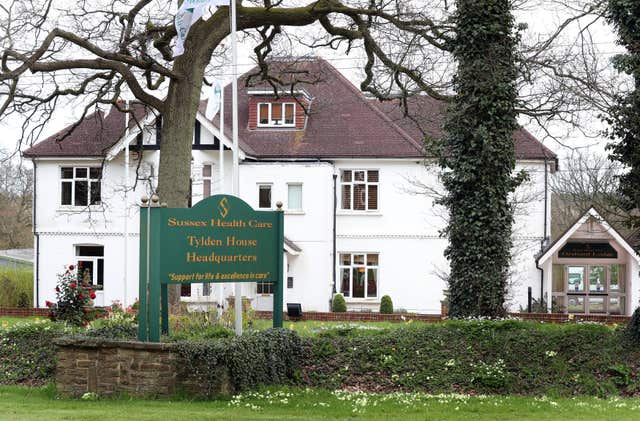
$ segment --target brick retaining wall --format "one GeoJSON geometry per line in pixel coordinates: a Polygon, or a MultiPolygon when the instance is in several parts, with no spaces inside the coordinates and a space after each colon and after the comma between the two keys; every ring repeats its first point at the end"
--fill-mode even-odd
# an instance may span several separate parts
{"type": "Polygon", "coordinates": [[[0,316],[23,317],[32,317],[37,316],[44,317],[48,317],[49,313],[49,309],[45,308],[36,308],[14,307],[0,307],[0,316]]]}
{"type": "MultiPolygon", "coordinates": [[[[102,340],[104,339],[57,339],[56,391],[62,396],[81,397],[84,393],[92,392],[102,396],[110,396],[124,394],[135,397],[166,397],[179,393],[185,393],[191,396],[198,397],[203,395],[202,386],[203,382],[187,369],[188,365],[175,351],[175,344],[102,340]]],[[[221,367],[218,384],[206,393],[217,394],[229,394],[233,391],[227,370],[221,367]]]]}
{"type": "MultiPolygon", "coordinates": [[[[438,314],[414,314],[410,313],[402,314],[383,314],[371,312],[344,312],[340,313],[328,312],[303,312],[303,316],[298,319],[290,319],[285,313],[284,320],[289,321],[306,321],[310,320],[319,321],[371,322],[377,321],[402,322],[411,319],[416,321],[420,321],[432,323],[439,322],[445,319],[438,314]]],[[[528,320],[552,323],[563,323],[573,321],[590,321],[610,324],[621,323],[625,323],[631,318],[627,316],[587,315],[572,315],[557,313],[510,313],[510,316],[528,320]]],[[[255,318],[262,319],[272,319],[272,311],[254,311],[255,318]]]]}

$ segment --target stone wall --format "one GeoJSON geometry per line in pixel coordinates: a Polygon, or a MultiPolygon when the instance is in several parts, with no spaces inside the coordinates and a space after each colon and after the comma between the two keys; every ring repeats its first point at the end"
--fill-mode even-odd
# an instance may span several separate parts
{"type": "Polygon", "coordinates": [[[182,360],[173,344],[115,341],[96,339],[61,339],[56,342],[57,348],[56,391],[62,396],[79,397],[88,392],[92,392],[101,396],[126,395],[136,397],[166,397],[178,394],[185,394],[196,397],[209,397],[213,395],[227,395],[233,392],[228,372],[224,367],[220,367],[218,376],[219,382],[210,390],[202,391],[202,382],[188,368],[188,363],[182,360]]]}

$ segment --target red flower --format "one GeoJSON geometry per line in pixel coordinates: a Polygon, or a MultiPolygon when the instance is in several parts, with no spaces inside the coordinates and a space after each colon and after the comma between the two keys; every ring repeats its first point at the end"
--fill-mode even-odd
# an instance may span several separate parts
{"type": "Polygon", "coordinates": [[[56,287],[55,290],[56,292],[60,292],[60,288],[58,287],[56,287]]]}
{"type": "Polygon", "coordinates": [[[70,288],[75,289],[77,285],[75,284],[77,283],[70,283],[70,288]]]}
{"type": "Polygon", "coordinates": [[[69,270],[74,270],[74,265],[69,265],[69,270]]]}
{"type": "Polygon", "coordinates": [[[90,292],[90,297],[91,299],[95,299],[96,298],[96,294],[94,292],[90,292]]]}
{"type": "Polygon", "coordinates": [[[86,288],[88,285],[84,282],[81,284],[83,288],[84,286],[86,288]]]}
{"type": "Polygon", "coordinates": [[[45,301],[46,308],[47,307],[51,307],[52,305],[52,303],[51,302],[47,300],[48,301],[45,301]]]}
{"type": "Polygon", "coordinates": [[[80,294],[79,293],[78,298],[79,300],[83,300],[85,298],[80,294]]]}
{"type": "Polygon", "coordinates": [[[87,325],[88,327],[89,322],[85,320],[84,323],[85,328],[87,325]]]}

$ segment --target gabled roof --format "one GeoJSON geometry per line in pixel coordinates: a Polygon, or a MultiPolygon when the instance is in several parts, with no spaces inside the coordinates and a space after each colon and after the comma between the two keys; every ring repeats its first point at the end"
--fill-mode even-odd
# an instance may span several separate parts
{"type": "MultiPolygon", "coordinates": [[[[309,116],[305,130],[277,129],[249,129],[249,90],[264,89],[273,89],[270,85],[260,82],[238,91],[239,139],[241,147],[249,155],[259,158],[334,158],[339,157],[368,158],[385,157],[418,158],[423,157],[422,144],[405,133],[377,108],[371,104],[361,92],[336,69],[324,60],[315,59],[297,62],[287,67],[284,74],[306,82],[296,84],[294,88],[302,88],[312,99],[309,108],[309,116]]],[[[232,116],[231,85],[224,87],[225,113],[225,136],[231,138],[231,120],[232,116]]],[[[250,75],[256,73],[256,68],[239,77],[239,86],[245,86],[250,75]]],[[[200,111],[203,115],[206,108],[206,100],[200,103],[200,111]]],[[[219,127],[219,114],[212,119],[214,126],[219,127]]]]}
{"type": "Polygon", "coordinates": [[[636,231],[627,238],[627,240],[634,249],[638,251],[639,254],[640,252],[640,229],[636,231]]]}
{"type": "Polygon", "coordinates": [[[587,222],[588,218],[592,217],[598,220],[600,224],[604,227],[614,240],[619,244],[634,258],[640,263],[640,256],[634,249],[630,243],[623,237],[599,214],[595,208],[592,207],[585,213],[560,236],[548,246],[544,250],[541,255],[536,258],[536,262],[539,264],[543,263],[547,260],[566,243],[571,236],[583,225],[587,222]]]}
{"type": "MultiPolygon", "coordinates": [[[[287,77],[304,80],[295,85],[294,89],[304,90],[306,98],[311,98],[306,127],[302,130],[261,128],[256,130],[249,130],[249,91],[274,89],[263,81],[244,87],[251,73],[255,73],[255,69],[239,78],[239,140],[241,149],[249,156],[260,159],[401,158],[424,158],[422,133],[411,119],[404,119],[398,105],[391,102],[375,103],[367,98],[335,68],[321,58],[280,65],[287,70],[281,78],[288,84],[287,77]]],[[[125,133],[125,115],[114,106],[106,115],[102,112],[97,112],[87,117],[65,138],[71,127],[66,128],[35,145],[22,154],[26,157],[104,157],[125,133]]],[[[414,104],[415,116],[420,118],[427,134],[436,137],[442,135],[441,125],[444,111],[444,103],[420,96],[409,100],[414,104]]],[[[554,154],[523,129],[515,133],[516,145],[516,155],[518,159],[557,159],[554,154]]],[[[231,84],[225,87],[225,138],[231,139],[231,84]]],[[[138,103],[135,114],[137,120],[143,120],[147,109],[138,103]]],[[[206,101],[201,101],[197,120],[205,121],[206,101]]],[[[216,129],[219,123],[219,115],[208,122],[216,129]]]]}
{"type": "MultiPolygon", "coordinates": [[[[442,129],[446,111],[446,103],[423,95],[416,95],[407,99],[407,105],[408,111],[406,116],[398,100],[381,102],[377,100],[372,100],[394,123],[398,125],[407,133],[415,139],[422,139],[426,137],[437,139],[441,138],[444,134],[442,129]]],[[[525,129],[521,128],[514,133],[516,159],[523,160],[542,160],[546,159],[555,163],[557,168],[558,160],[556,154],[546,147],[525,129]]]]}
{"type": "MultiPolygon", "coordinates": [[[[87,116],[73,129],[73,125],[68,126],[51,136],[39,142],[23,152],[23,156],[28,157],[92,157],[99,158],[104,157],[108,149],[112,146],[124,135],[126,118],[124,113],[119,111],[116,106],[112,106],[108,114],[98,111],[87,116]]],[[[133,105],[135,118],[130,118],[129,126],[133,127],[136,123],[135,119],[142,119],[147,112],[147,108],[138,102],[133,105]]]]}

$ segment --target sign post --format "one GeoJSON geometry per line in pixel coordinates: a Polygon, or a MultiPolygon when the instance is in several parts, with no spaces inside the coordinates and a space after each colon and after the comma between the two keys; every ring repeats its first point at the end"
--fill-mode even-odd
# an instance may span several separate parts
{"type": "MultiPolygon", "coordinates": [[[[140,214],[140,231],[139,324],[138,339],[144,341],[159,342],[161,333],[168,334],[168,302],[167,285],[189,283],[274,282],[273,327],[282,327],[283,317],[283,252],[284,246],[283,223],[284,219],[280,204],[278,211],[255,211],[244,201],[232,195],[215,195],[200,202],[192,208],[168,208],[154,206],[143,201],[140,214]]],[[[157,204],[157,196],[151,200],[157,204]]]]}

